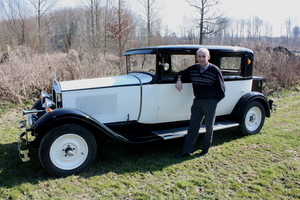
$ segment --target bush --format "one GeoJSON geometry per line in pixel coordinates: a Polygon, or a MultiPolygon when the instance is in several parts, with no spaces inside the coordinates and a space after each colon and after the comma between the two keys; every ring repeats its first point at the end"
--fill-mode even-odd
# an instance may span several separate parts
{"type": "MultiPolygon", "coordinates": [[[[75,50],[70,50],[69,53],[38,53],[24,47],[21,47],[5,53],[5,59],[1,60],[0,67],[0,101],[7,101],[19,104],[29,99],[33,99],[39,95],[41,90],[51,92],[51,83],[53,79],[53,75],[57,75],[57,80],[61,81],[108,76],[120,75],[119,60],[117,56],[110,54],[104,54],[96,50],[90,52],[78,54],[75,50]]],[[[283,47],[278,47],[273,49],[269,48],[253,47],[255,53],[254,74],[265,78],[264,93],[267,95],[277,91],[293,88],[299,84],[300,58],[296,56],[283,47]]]]}
{"type": "Polygon", "coordinates": [[[254,50],[255,54],[254,73],[256,76],[260,76],[265,79],[264,92],[267,95],[271,94],[275,92],[280,92],[284,89],[293,89],[299,85],[300,63],[300,57],[296,56],[287,49],[283,47],[269,48],[255,47],[254,50]]]}
{"type": "Polygon", "coordinates": [[[22,47],[9,52],[9,58],[0,64],[0,101],[7,101],[20,104],[29,98],[29,99],[33,99],[39,95],[42,90],[50,92],[52,87],[53,75],[56,75],[58,81],[62,81],[78,79],[91,78],[105,76],[117,75],[120,72],[114,67],[116,62],[118,62],[118,58],[112,55],[105,56],[96,51],[82,54],[80,55],[74,50],[70,50],[69,53],[46,53],[42,54],[34,52],[27,48],[22,47]]]}

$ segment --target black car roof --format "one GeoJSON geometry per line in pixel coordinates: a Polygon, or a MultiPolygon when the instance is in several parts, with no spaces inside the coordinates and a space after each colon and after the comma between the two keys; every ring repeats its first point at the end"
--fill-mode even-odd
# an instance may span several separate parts
{"type": "Polygon", "coordinates": [[[143,53],[155,53],[156,51],[165,52],[175,52],[182,53],[187,52],[185,53],[191,52],[195,52],[200,48],[206,48],[210,50],[210,51],[219,52],[234,52],[239,53],[237,52],[244,53],[252,53],[253,55],[253,51],[247,48],[236,46],[229,46],[209,45],[165,45],[163,46],[155,46],[139,48],[136,48],[128,50],[123,54],[126,55],[138,53],[142,50],[146,52],[143,53]]]}

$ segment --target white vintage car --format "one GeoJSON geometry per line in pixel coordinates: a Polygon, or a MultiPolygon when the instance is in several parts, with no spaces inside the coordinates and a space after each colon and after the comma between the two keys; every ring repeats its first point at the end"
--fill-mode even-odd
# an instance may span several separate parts
{"type": "MultiPolygon", "coordinates": [[[[121,142],[135,144],[161,140],[167,140],[186,136],[190,114],[190,108],[192,104],[193,96],[191,83],[184,83],[182,92],[176,91],[174,78],[177,73],[196,62],[196,52],[201,46],[210,49],[211,58],[210,62],[220,67],[226,86],[226,96],[218,105],[216,113],[217,118],[213,129],[217,130],[234,127],[238,127],[244,135],[256,134],[261,130],[266,117],[270,117],[273,100],[267,100],[262,93],[262,78],[253,76],[253,60],[254,54],[250,49],[238,47],[218,46],[180,45],[174,46],[160,46],[132,49],[125,52],[127,74],[113,77],[78,80],[59,82],[54,78],[52,95],[42,92],[42,98],[36,102],[31,111],[22,111],[28,115],[28,121],[22,121],[25,131],[21,134],[18,147],[23,161],[29,161],[28,149],[23,149],[24,145],[34,144],[38,146],[40,162],[48,172],[57,177],[80,173],[88,168],[95,159],[97,151],[97,136],[105,134],[121,142]],[[29,142],[29,136],[36,138],[29,142]]],[[[205,132],[205,128],[201,127],[200,133],[205,132]]]]}

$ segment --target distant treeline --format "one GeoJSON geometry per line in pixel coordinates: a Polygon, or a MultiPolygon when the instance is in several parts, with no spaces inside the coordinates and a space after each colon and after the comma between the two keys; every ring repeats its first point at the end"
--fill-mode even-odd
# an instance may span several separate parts
{"type": "MultiPolygon", "coordinates": [[[[64,8],[59,10],[54,9],[58,0],[49,0],[39,1],[31,0],[26,4],[22,1],[4,1],[0,2],[1,9],[0,12],[0,52],[5,53],[7,44],[13,48],[23,46],[37,52],[68,52],[74,48],[79,54],[97,49],[104,53],[113,53],[121,59],[122,54],[126,49],[138,47],[173,44],[199,44],[199,39],[201,35],[202,44],[229,45],[238,45],[243,46],[261,44],[265,46],[284,46],[292,50],[297,50],[300,45],[299,40],[300,28],[293,25],[294,23],[289,19],[286,21],[282,36],[274,39],[272,26],[268,23],[255,16],[248,19],[231,19],[226,17],[226,12],[223,16],[211,17],[210,3],[217,7],[216,0],[198,0],[204,3],[205,14],[203,18],[195,16],[192,20],[187,16],[186,23],[182,24],[180,31],[174,32],[169,28],[167,23],[163,23],[164,14],[161,9],[162,2],[157,0],[136,0],[136,4],[140,9],[140,14],[129,9],[129,3],[122,0],[118,0],[114,2],[99,0],[81,0],[82,5],[76,8],[64,8]]],[[[195,9],[195,14],[199,13],[195,9]]]]}

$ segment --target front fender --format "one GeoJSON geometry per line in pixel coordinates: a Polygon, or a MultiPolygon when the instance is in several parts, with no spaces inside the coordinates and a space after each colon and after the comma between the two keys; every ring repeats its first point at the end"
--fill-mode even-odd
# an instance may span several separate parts
{"type": "Polygon", "coordinates": [[[62,108],[60,109],[56,109],[50,112],[46,113],[42,116],[32,125],[31,130],[32,131],[37,132],[39,133],[39,137],[43,137],[44,134],[52,128],[53,128],[62,124],[70,123],[74,123],[79,124],[85,127],[91,131],[94,135],[98,133],[104,133],[122,142],[128,143],[127,139],[121,136],[110,129],[102,123],[85,113],[79,110],[71,108],[67,109],[68,108],[62,108]]]}
{"type": "Polygon", "coordinates": [[[235,120],[239,120],[242,116],[243,113],[242,112],[245,106],[250,102],[254,100],[261,102],[265,109],[266,113],[266,117],[270,117],[271,113],[270,110],[271,105],[268,104],[270,104],[266,97],[261,93],[257,92],[251,92],[244,94],[239,100],[232,112],[231,115],[235,120]]]}

